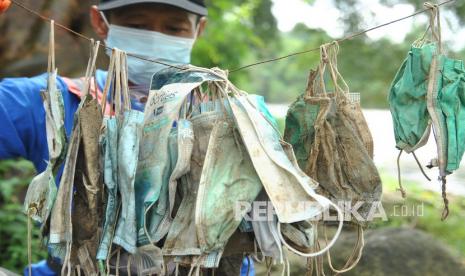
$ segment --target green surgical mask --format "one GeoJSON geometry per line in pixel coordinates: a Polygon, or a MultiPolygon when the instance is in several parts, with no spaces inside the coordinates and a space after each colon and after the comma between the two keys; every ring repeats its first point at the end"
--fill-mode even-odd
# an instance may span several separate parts
{"type": "Polygon", "coordinates": [[[242,221],[237,218],[235,211],[238,203],[251,203],[262,189],[262,184],[254,168],[247,151],[237,130],[233,121],[223,120],[218,120],[212,131],[200,181],[197,197],[195,217],[196,226],[201,248],[203,252],[208,252],[223,249],[229,239],[242,221]]]}

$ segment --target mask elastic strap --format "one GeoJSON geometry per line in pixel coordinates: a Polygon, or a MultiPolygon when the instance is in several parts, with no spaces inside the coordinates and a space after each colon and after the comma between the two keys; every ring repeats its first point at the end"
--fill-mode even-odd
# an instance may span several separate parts
{"type": "MultiPolygon", "coordinates": [[[[90,56],[87,69],[86,71],[84,87],[82,94],[83,99],[86,99],[89,94],[90,89],[91,91],[92,80],[92,76],[95,72],[96,62],[100,45],[100,41],[96,41],[96,43],[93,39],[91,42],[91,47],[90,56]]],[[[95,75],[94,78],[95,80],[95,75]]]]}
{"type": "MultiPolygon", "coordinates": [[[[362,256],[365,243],[364,238],[364,234],[363,227],[359,225],[357,226],[358,230],[358,234],[356,243],[352,251],[343,268],[339,270],[334,268],[333,264],[332,263],[332,259],[330,254],[330,250],[327,251],[327,256],[328,264],[334,273],[341,274],[349,271],[353,269],[359,262],[362,256]]],[[[327,235],[326,226],[324,226],[324,232],[325,240],[327,243],[327,235]]]]}
{"type": "Polygon", "coordinates": [[[50,27],[49,47],[48,66],[48,73],[51,74],[55,72],[55,43],[54,24],[54,20],[51,20],[50,27]]]}
{"type": "Polygon", "coordinates": [[[120,118],[122,106],[121,108],[122,103],[121,98],[122,98],[121,91],[122,87],[121,86],[122,82],[121,77],[121,52],[120,50],[116,50],[115,69],[115,75],[116,73],[115,80],[115,90],[114,94],[115,98],[113,99],[115,103],[115,114],[120,118]]]}
{"type": "Polygon", "coordinates": [[[102,11],[99,11],[100,14],[102,19],[107,26],[108,29],[110,26],[110,24],[105,15],[102,11]]]}
{"type": "Polygon", "coordinates": [[[302,252],[289,245],[285,240],[282,234],[281,229],[281,224],[279,221],[277,225],[278,229],[278,234],[280,238],[282,243],[291,251],[298,255],[305,257],[316,257],[321,255],[328,251],[335,243],[336,241],[339,237],[342,230],[343,223],[344,219],[343,214],[339,207],[332,202],[328,199],[322,196],[316,194],[312,196],[321,204],[319,201],[325,201],[330,205],[337,211],[338,215],[338,219],[339,223],[337,231],[330,243],[327,244],[326,247],[321,250],[317,252],[312,253],[308,253],[302,252]]]}
{"type": "Polygon", "coordinates": [[[400,150],[397,159],[397,164],[398,182],[399,188],[397,190],[401,192],[402,198],[406,198],[406,192],[404,188],[403,188],[401,176],[400,161],[401,156],[403,152],[403,150],[400,150]]]}
{"type": "Polygon", "coordinates": [[[258,253],[259,255],[258,250],[257,241],[254,237],[254,255],[253,253],[252,257],[256,262],[261,264],[262,263],[265,261],[265,257],[263,256],[263,252],[262,254],[262,258],[260,259],[259,260],[258,253]]]}
{"type": "MultiPolygon", "coordinates": [[[[106,80],[103,92],[102,107],[102,114],[105,115],[107,103],[108,103],[108,93],[110,89],[111,84],[113,80],[114,75],[114,71],[116,54],[115,49],[113,49],[112,52],[110,59],[110,63],[109,66],[106,80]]],[[[110,101],[111,106],[112,105],[112,101],[110,101]]]]}
{"type": "Polygon", "coordinates": [[[127,59],[127,55],[123,50],[120,54],[121,58],[121,65],[122,89],[124,110],[127,111],[127,110],[131,110],[131,101],[129,93],[128,84],[128,70],[127,59]]]}

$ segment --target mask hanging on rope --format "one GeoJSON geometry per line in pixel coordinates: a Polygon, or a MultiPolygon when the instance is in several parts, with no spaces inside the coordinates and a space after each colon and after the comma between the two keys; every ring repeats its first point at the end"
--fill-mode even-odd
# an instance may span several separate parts
{"type": "MultiPolygon", "coordinates": [[[[358,254],[357,258],[351,256],[342,271],[347,271],[353,268],[361,257],[363,245],[363,237],[362,226],[367,226],[371,207],[380,200],[382,187],[380,177],[372,159],[373,153],[373,140],[358,102],[352,102],[349,95],[349,89],[338,70],[337,65],[338,44],[335,42],[321,46],[321,58],[318,70],[310,72],[306,94],[300,96],[290,107],[286,119],[285,139],[291,143],[296,151],[299,164],[307,174],[318,181],[320,185],[316,190],[334,201],[354,204],[363,203],[358,210],[360,217],[354,217],[352,223],[359,228],[359,241],[354,249],[353,254],[358,254]],[[327,89],[328,85],[325,81],[326,74],[328,74],[334,91],[330,93],[327,89]]],[[[295,225],[294,230],[305,233],[305,224],[295,225]]],[[[296,243],[297,236],[290,231],[287,238],[296,243]]],[[[311,236],[307,235],[305,241],[312,241],[311,236]]],[[[331,267],[338,274],[340,271],[331,267]]],[[[328,250],[328,259],[331,259],[328,250]]]]}
{"type": "MultiPolygon", "coordinates": [[[[448,58],[443,54],[442,48],[440,18],[438,6],[425,2],[425,7],[430,9],[431,13],[429,26],[423,37],[415,41],[407,58],[394,79],[389,96],[389,101],[394,124],[394,130],[397,146],[401,151],[412,152],[426,143],[432,126],[437,148],[437,158],[434,158],[428,166],[430,168],[439,167],[439,178],[442,183],[443,197],[445,206],[442,219],[446,218],[448,214],[448,201],[446,195],[446,176],[457,169],[463,156],[465,149],[463,138],[465,134],[465,127],[457,123],[465,118],[465,69],[462,61],[448,58]],[[431,38],[426,37],[430,32],[431,38]]],[[[399,183],[403,192],[399,167],[399,183]]]]}

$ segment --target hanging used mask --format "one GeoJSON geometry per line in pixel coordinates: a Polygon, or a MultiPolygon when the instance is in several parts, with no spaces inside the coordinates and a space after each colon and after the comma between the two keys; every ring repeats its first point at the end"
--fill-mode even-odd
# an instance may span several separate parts
{"type": "MultiPolygon", "coordinates": [[[[351,102],[347,86],[337,68],[337,61],[338,47],[337,42],[321,46],[321,61],[317,71],[311,71],[306,94],[299,97],[289,110],[286,121],[285,139],[292,143],[298,155],[299,164],[307,174],[318,181],[320,185],[316,190],[335,201],[353,204],[363,203],[358,210],[360,217],[354,217],[352,223],[360,227],[367,225],[372,205],[377,203],[380,199],[382,187],[380,177],[372,159],[373,151],[373,143],[371,135],[358,103],[351,102]],[[325,81],[325,73],[329,73],[335,92],[329,93],[325,81]]],[[[303,225],[296,225],[296,229],[288,229],[288,238],[305,247],[305,240],[300,238],[296,233],[305,233],[303,225]]],[[[351,257],[352,263],[348,262],[342,271],[348,271],[355,266],[362,253],[362,243],[357,243],[354,254],[358,254],[358,258],[351,257]]],[[[359,238],[363,240],[363,232],[359,232],[359,238]]],[[[336,273],[342,272],[334,269],[336,273]]],[[[306,239],[311,241],[311,236],[306,239]]]]}
{"type": "MultiPolygon", "coordinates": [[[[97,127],[97,133],[92,134],[83,142],[81,123],[81,119],[88,120],[86,112],[98,111],[98,104],[89,98],[89,92],[91,84],[91,77],[95,72],[95,65],[100,44],[92,42],[91,53],[85,78],[86,82],[83,92],[83,97],[75,114],[73,127],[63,173],[58,191],[57,198],[51,213],[49,244],[52,256],[60,258],[63,262],[62,273],[67,270],[69,274],[73,268],[72,264],[82,264],[84,271],[96,272],[96,267],[88,258],[95,258],[96,248],[88,248],[89,242],[95,245],[98,239],[97,230],[99,218],[97,196],[100,177],[98,175],[99,167],[98,154],[98,131],[100,123],[97,127]],[[90,220],[86,221],[86,225],[79,225],[77,220],[82,219],[81,209],[90,206],[94,209],[90,220]],[[78,166],[78,159],[84,159],[90,157],[89,164],[95,167],[88,167],[82,163],[78,166]],[[73,188],[79,189],[79,197],[73,198],[73,188]],[[95,239],[93,243],[87,239],[95,239]],[[84,229],[88,226],[93,230],[84,229]],[[73,221],[76,221],[77,225],[73,225],[73,221]],[[73,211],[78,211],[74,215],[73,211]],[[81,237],[83,233],[85,238],[81,237]]],[[[86,129],[83,131],[88,134],[94,130],[86,129]]],[[[96,119],[98,123],[99,112],[96,119]]]]}
{"type": "MultiPolygon", "coordinates": [[[[242,221],[236,218],[235,210],[238,202],[250,204],[255,199],[262,188],[261,180],[256,173],[247,151],[231,117],[229,107],[223,106],[224,118],[217,121],[211,133],[209,144],[202,170],[202,174],[197,195],[195,218],[199,240],[203,252],[209,252],[222,249],[242,221]]],[[[220,99],[227,97],[224,89],[220,99]]],[[[219,104],[226,104],[222,100],[219,104]]]]}
{"type": "MultiPolygon", "coordinates": [[[[391,87],[389,99],[394,125],[394,131],[398,148],[407,152],[412,152],[426,143],[432,125],[437,147],[437,158],[433,159],[428,167],[438,167],[440,179],[442,183],[443,197],[445,206],[442,219],[446,218],[448,214],[448,201],[446,195],[446,176],[457,169],[463,156],[465,149],[463,138],[465,134],[465,128],[458,122],[465,117],[464,87],[465,75],[465,69],[462,61],[451,59],[445,56],[442,51],[441,31],[439,11],[438,6],[425,2],[425,7],[429,8],[431,12],[429,26],[424,36],[414,43],[408,57],[400,69],[391,87]],[[431,39],[426,38],[431,31],[431,39]]],[[[399,185],[401,183],[399,173],[399,185]]]]}
{"type": "Polygon", "coordinates": [[[57,71],[55,67],[54,30],[54,23],[52,20],[51,24],[48,75],[47,90],[42,93],[46,118],[47,141],[49,152],[49,162],[45,171],[34,178],[29,186],[24,203],[24,212],[30,216],[31,218],[45,226],[55,200],[57,189],[55,181],[56,171],[64,160],[66,152],[66,136],[64,126],[64,111],[62,94],[57,88],[56,83],[57,71]]]}

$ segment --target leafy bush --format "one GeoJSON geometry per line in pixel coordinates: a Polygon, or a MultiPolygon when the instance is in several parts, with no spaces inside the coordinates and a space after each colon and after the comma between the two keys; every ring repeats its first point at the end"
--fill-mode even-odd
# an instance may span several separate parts
{"type": "MultiPolygon", "coordinates": [[[[30,162],[22,160],[10,160],[6,161],[0,161],[0,266],[16,272],[20,272],[26,267],[28,262],[27,253],[27,218],[22,211],[22,206],[24,196],[27,190],[27,186],[35,174],[35,170],[30,162]]],[[[43,259],[47,256],[46,251],[41,245],[39,231],[38,227],[33,227],[32,236],[32,258],[33,262],[43,259]]]]}

